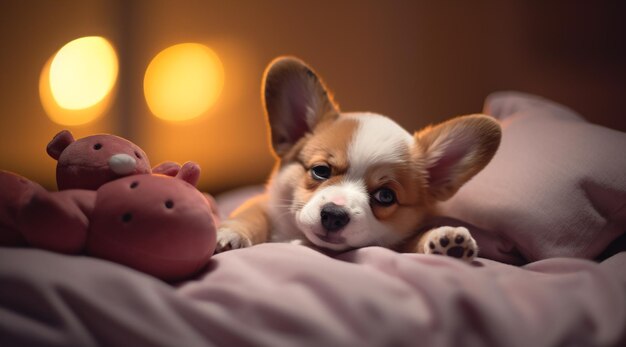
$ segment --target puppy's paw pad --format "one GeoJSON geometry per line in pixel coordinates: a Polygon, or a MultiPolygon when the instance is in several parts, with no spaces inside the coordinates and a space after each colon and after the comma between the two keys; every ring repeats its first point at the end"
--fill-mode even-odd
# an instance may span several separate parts
{"type": "Polygon", "coordinates": [[[424,254],[434,254],[445,255],[464,260],[470,262],[474,260],[478,253],[478,249],[477,244],[467,229],[463,227],[441,227],[431,231],[424,245],[424,254]]]}
{"type": "Polygon", "coordinates": [[[220,253],[231,250],[249,247],[252,245],[251,241],[245,236],[227,227],[220,227],[217,232],[217,239],[215,253],[220,253]]]}

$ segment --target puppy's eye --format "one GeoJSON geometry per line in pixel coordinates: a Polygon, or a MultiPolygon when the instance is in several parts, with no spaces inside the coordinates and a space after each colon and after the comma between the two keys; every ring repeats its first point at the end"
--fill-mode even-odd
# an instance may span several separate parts
{"type": "Polygon", "coordinates": [[[389,206],[397,202],[396,201],[396,196],[394,191],[388,188],[381,188],[372,194],[372,198],[379,204],[385,206],[389,206]]]}
{"type": "Polygon", "coordinates": [[[310,170],[312,178],[319,181],[327,180],[331,175],[331,169],[329,166],[325,165],[317,165],[313,167],[310,170]]]}

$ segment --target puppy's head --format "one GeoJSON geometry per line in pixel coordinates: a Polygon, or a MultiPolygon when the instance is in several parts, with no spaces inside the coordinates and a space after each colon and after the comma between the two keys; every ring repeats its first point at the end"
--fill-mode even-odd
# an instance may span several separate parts
{"type": "Polygon", "coordinates": [[[332,250],[341,250],[372,245],[391,246],[411,235],[437,202],[447,200],[467,181],[489,162],[497,150],[501,135],[499,124],[488,116],[478,115],[458,117],[438,125],[424,129],[412,135],[387,117],[370,113],[341,113],[321,80],[313,70],[297,58],[278,58],[271,63],[265,73],[263,85],[263,100],[270,127],[272,147],[279,160],[278,168],[270,184],[270,211],[279,229],[296,229],[315,245],[332,250]]]}

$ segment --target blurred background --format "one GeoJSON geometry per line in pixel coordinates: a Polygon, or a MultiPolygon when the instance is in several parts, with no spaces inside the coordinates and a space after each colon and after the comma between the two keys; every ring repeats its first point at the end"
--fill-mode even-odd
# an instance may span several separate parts
{"type": "Polygon", "coordinates": [[[29,1],[3,0],[0,4],[0,169],[14,171],[55,190],[55,162],[44,152],[48,142],[59,130],[70,129],[76,138],[103,132],[116,134],[132,140],[145,150],[153,165],[165,160],[198,162],[203,170],[200,188],[215,194],[239,186],[264,182],[273,166],[260,99],[260,82],[265,65],[278,55],[293,54],[310,63],[324,79],[344,111],[375,111],[389,116],[411,131],[456,115],[480,112],[484,98],[495,90],[517,90],[537,94],[569,106],[593,122],[626,132],[626,38],[625,3],[617,1],[358,1],[354,0],[332,1],[241,1],[81,0],[29,1]]]}

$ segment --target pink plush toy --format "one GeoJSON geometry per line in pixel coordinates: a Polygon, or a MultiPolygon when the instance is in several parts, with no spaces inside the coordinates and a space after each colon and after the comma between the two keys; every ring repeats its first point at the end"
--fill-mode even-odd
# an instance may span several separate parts
{"type": "Polygon", "coordinates": [[[75,189],[84,189],[95,190],[105,183],[125,176],[137,174],[156,173],[175,176],[180,169],[180,165],[172,162],[165,162],[152,169],[147,156],[143,150],[133,143],[123,138],[107,134],[94,135],[76,140],[68,130],[64,130],[55,135],[47,147],[47,153],[54,159],[58,161],[56,172],[58,190],[75,189]]]}
{"type": "Polygon", "coordinates": [[[166,280],[175,280],[188,277],[206,264],[214,252],[218,217],[216,205],[211,196],[201,193],[195,188],[200,172],[198,164],[188,163],[181,167],[178,163],[166,162],[152,169],[144,151],[128,140],[109,134],[93,135],[75,141],[69,131],[65,130],[58,133],[47,146],[47,153],[58,161],[56,173],[59,192],[49,192],[38,184],[13,173],[0,170],[0,246],[31,246],[63,253],[83,253],[117,262],[166,280]]]}
{"type": "Polygon", "coordinates": [[[165,280],[178,280],[190,276],[207,264],[215,249],[216,237],[214,218],[211,202],[193,186],[199,175],[199,166],[194,163],[186,163],[175,177],[157,174],[145,174],[128,176],[104,184],[96,191],[75,189],[56,192],[49,192],[39,185],[13,173],[0,171],[0,229],[0,244],[5,246],[26,245],[63,253],[84,253],[123,264],[165,280]]]}

